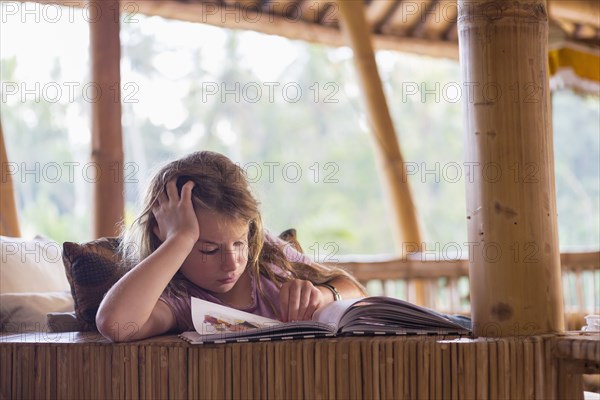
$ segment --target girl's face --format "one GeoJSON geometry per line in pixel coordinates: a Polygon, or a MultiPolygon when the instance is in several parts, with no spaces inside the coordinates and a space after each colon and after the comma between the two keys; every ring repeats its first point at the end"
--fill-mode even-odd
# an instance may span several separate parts
{"type": "Polygon", "coordinates": [[[248,257],[248,224],[215,212],[204,210],[196,211],[200,231],[199,239],[181,267],[181,272],[194,284],[217,295],[226,293],[235,287],[246,268],[248,257]]]}

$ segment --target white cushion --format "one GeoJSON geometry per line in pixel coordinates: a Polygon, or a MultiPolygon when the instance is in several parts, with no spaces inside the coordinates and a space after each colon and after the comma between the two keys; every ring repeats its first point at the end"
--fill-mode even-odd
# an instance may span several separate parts
{"type": "Polygon", "coordinates": [[[32,240],[0,236],[0,293],[52,292],[70,290],[70,286],[67,280],[62,259],[62,248],[58,243],[44,238],[37,237],[32,240]]]}
{"type": "Polygon", "coordinates": [[[41,331],[47,331],[47,314],[51,312],[69,312],[74,310],[74,305],[71,293],[67,291],[61,292],[25,293],[4,293],[0,294],[0,331],[11,333],[41,331]]]}

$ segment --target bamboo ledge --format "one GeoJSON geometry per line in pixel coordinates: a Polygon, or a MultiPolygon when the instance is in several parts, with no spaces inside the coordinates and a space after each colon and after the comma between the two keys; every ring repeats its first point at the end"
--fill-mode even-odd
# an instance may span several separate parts
{"type": "Polygon", "coordinates": [[[464,338],[424,336],[400,337],[362,337],[214,345],[190,345],[174,336],[165,336],[132,343],[111,344],[96,333],[71,333],[54,334],[34,333],[0,336],[0,398],[336,398],[516,398],[582,398],[581,374],[595,368],[595,373],[599,373],[600,341],[596,335],[578,333],[524,337],[468,339],[464,338]],[[573,369],[573,363],[586,362],[586,370],[573,369]]]}

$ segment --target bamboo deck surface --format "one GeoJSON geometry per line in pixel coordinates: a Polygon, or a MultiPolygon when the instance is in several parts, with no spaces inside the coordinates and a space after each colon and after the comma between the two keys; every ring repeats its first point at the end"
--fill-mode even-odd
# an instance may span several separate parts
{"type": "Polygon", "coordinates": [[[174,336],[166,336],[130,343],[111,344],[99,335],[92,333],[70,333],[52,334],[31,333],[0,336],[0,399],[20,398],[103,399],[111,398],[178,399],[192,398],[287,399],[295,398],[328,399],[529,399],[582,398],[581,380],[561,364],[560,357],[579,357],[580,353],[564,349],[585,349],[583,354],[590,354],[598,360],[599,339],[589,335],[565,336],[546,335],[525,338],[473,339],[425,336],[411,337],[363,337],[213,345],[191,345],[174,336]]]}

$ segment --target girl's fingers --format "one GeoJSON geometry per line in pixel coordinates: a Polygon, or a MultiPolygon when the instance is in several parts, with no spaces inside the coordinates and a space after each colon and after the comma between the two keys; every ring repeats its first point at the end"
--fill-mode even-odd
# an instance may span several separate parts
{"type": "Polygon", "coordinates": [[[318,289],[314,287],[311,290],[311,295],[309,299],[308,305],[305,312],[303,320],[311,320],[314,313],[319,307],[321,303],[321,299],[322,295],[318,289]]]}
{"type": "Polygon", "coordinates": [[[168,200],[178,202],[179,200],[179,195],[177,191],[176,183],[176,179],[173,179],[166,183],[166,191],[168,198],[168,200]]]}
{"type": "Polygon", "coordinates": [[[280,305],[281,319],[284,323],[288,321],[288,315],[289,293],[289,286],[284,284],[281,288],[280,293],[280,305]]]}
{"type": "Polygon", "coordinates": [[[282,285],[280,293],[281,317],[283,322],[294,321],[307,320],[311,319],[313,314],[322,302],[322,295],[320,291],[313,286],[311,282],[302,280],[293,280],[282,285]]]}
{"type": "Polygon", "coordinates": [[[191,201],[191,196],[192,190],[195,185],[196,184],[192,181],[188,181],[182,186],[181,197],[181,201],[184,202],[191,201]]]}
{"type": "Polygon", "coordinates": [[[305,315],[311,299],[311,286],[310,282],[304,281],[300,287],[298,306],[296,313],[296,320],[306,320],[305,315]]]}
{"type": "Polygon", "coordinates": [[[290,286],[288,302],[288,316],[287,321],[293,321],[297,320],[297,313],[299,305],[300,299],[298,288],[296,284],[296,281],[292,281],[290,286]]]}
{"type": "Polygon", "coordinates": [[[194,182],[188,182],[181,188],[181,198],[177,192],[176,180],[172,179],[166,183],[165,190],[158,195],[156,201],[151,210],[156,220],[157,226],[152,231],[163,243],[171,234],[178,233],[190,234],[197,238],[198,234],[197,218],[193,207],[191,191],[194,186],[194,182]]]}
{"type": "Polygon", "coordinates": [[[282,286],[280,294],[281,304],[282,318],[284,322],[292,321],[297,320],[298,310],[300,299],[300,288],[297,280],[292,280],[294,281],[287,282],[282,286]]]}
{"type": "Polygon", "coordinates": [[[165,204],[168,202],[168,198],[165,192],[164,191],[160,193],[159,194],[157,198],[158,201],[154,204],[153,210],[159,207],[160,205],[165,204]]]}

